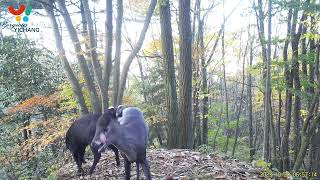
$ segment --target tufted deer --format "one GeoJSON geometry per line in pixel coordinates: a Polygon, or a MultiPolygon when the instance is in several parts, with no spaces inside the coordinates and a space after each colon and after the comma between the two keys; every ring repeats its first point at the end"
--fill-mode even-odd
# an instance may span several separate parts
{"type": "MultiPolygon", "coordinates": [[[[66,146],[71,152],[76,163],[77,164],[78,172],[80,175],[84,175],[84,171],[82,168],[82,163],[85,163],[84,156],[85,152],[85,148],[90,144],[95,134],[96,126],[97,121],[101,115],[100,113],[95,113],[97,114],[88,114],[81,117],[75,120],[68,130],[66,134],[66,141],[65,139],[66,146]]],[[[92,152],[93,152],[94,156],[94,160],[89,172],[90,176],[92,174],[96,166],[99,161],[101,156],[101,152],[98,152],[98,149],[96,149],[92,146],[90,146],[92,152]]],[[[112,145],[108,147],[113,150],[115,154],[117,166],[121,165],[120,164],[118,151],[116,147],[112,145]]],[[[115,113],[115,109],[113,108],[109,109],[110,113],[116,114],[115,113]]]]}
{"type": "Polygon", "coordinates": [[[147,125],[144,120],[142,111],[135,107],[129,107],[124,109],[122,108],[117,108],[117,115],[111,118],[110,119],[109,113],[104,113],[99,119],[97,123],[96,131],[91,145],[96,148],[97,148],[99,152],[104,150],[107,146],[114,145],[121,153],[124,158],[125,162],[125,176],[127,180],[130,180],[131,163],[135,162],[137,169],[137,179],[141,179],[140,178],[139,166],[142,165],[142,168],[147,180],[151,179],[150,169],[146,157],[146,151],[148,139],[148,134],[149,130],[147,125]]]}

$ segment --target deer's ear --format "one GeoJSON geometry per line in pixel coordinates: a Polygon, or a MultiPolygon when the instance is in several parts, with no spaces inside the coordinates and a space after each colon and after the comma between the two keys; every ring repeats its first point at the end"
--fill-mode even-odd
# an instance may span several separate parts
{"type": "Polygon", "coordinates": [[[119,105],[116,109],[116,116],[118,117],[122,117],[122,114],[124,107],[123,105],[119,105]]]}
{"type": "Polygon", "coordinates": [[[111,116],[113,118],[117,118],[116,109],[112,106],[110,107],[109,107],[107,111],[108,111],[108,112],[111,116]]]}

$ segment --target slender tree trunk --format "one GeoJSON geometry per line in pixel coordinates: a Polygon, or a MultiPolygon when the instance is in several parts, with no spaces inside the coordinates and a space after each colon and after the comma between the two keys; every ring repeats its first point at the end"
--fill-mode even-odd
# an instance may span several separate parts
{"type": "MultiPolygon", "coordinates": [[[[311,85],[314,85],[315,81],[315,66],[314,66],[316,62],[315,63],[316,57],[316,48],[315,39],[316,38],[312,37],[310,39],[310,48],[309,52],[311,56],[309,66],[309,81],[311,85]]],[[[312,14],[311,16],[311,26],[310,30],[312,34],[316,34],[315,25],[315,18],[312,14]]],[[[309,99],[314,93],[314,86],[310,86],[309,89],[308,94],[309,92],[309,99]]],[[[309,100],[308,103],[308,108],[309,108],[311,104],[309,100]]]]}
{"type": "MultiPolygon", "coordinates": [[[[102,79],[102,72],[100,64],[98,60],[98,56],[96,51],[97,45],[96,39],[95,36],[93,20],[92,20],[90,7],[89,6],[88,0],[81,0],[81,1],[83,5],[85,17],[88,25],[89,42],[90,50],[90,56],[92,65],[94,69],[94,71],[95,77],[100,91],[102,110],[103,113],[105,111],[103,110],[108,108],[108,96],[106,86],[106,79],[102,79]]],[[[108,58],[106,55],[106,60],[107,62],[108,58]]]]}
{"type": "Polygon", "coordinates": [[[106,36],[105,39],[105,48],[104,52],[105,58],[102,77],[103,80],[104,92],[106,96],[104,100],[107,101],[103,104],[106,108],[109,104],[108,92],[109,88],[110,80],[110,76],[112,68],[112,52],[113,32],[113,27],[112,18],[113,14],[112,7],[112,0],[107,0],[106,3],[106,12],[105,31],[106,36]]]}
{"type": "MultiPolygon", "coordinates": [[[[219,119],[218,124],[218,128],[217,126],[213,141],[213,150],[216,150],[217,139],[219,132],[221,128],[221,126],[223,123],[222,119],[223,117],[223,107],[221,106],[219,115],[217,116],[219,119]]],[[[223,86],[221,79],[219,85],[220,96],[221,98],[220,103],[217,98],[217,103],[219,103],[223,104],[224,100],[223,89],[222,85],[223,86]]]]}
{"type": "MultiPolygon", "coordinates": [[[[249,150],[250,157],[250,161],[253,161],[253,157],[255,153],[255,149],[253,140],[254,136],[253,127],[253,118],[252,101],[252,76],[250,72],[248,72],[247,79],[248,77],[247,95],[248,99],[247,106],[247,112],[249,123],[248,121],[249,131],[249,146],[250,152],[249,150]]],[[[250,53],[249,62],[249,66],[250,70],[252,68],[253,56],[253,40],[251,40],[250,45],[250,53]]],[[[251,38],[253,38],[252,36],[251,38]]]]}
{"type": "Polygon", "coordinates": [[[311,139],[314,134],[317,127],[320,122],[320,114],[319,114],[315,117],[314,118],[315,114],[318,104],[319,106],[319,96],[320,92],[318,88],[316,92],[317,94],[313,102],[309,111],[309,114],[307,118],[304,122],[303,129],[302,127],[301,144],[300,149],[298,153],[297,157],[294,164],[293,171],[298,171],[300,168],[307,151],[307,147],[309,146],[310,142],[311,139]],[[307,128],[309,123],[311,123],[310,124],[309,128],[307,128]]]}
{"type": "Polygon", "coordinates": [[[276,132],[277,132],[278,145],[280,145],[281,135],[281,125],[280,127],[281,122],[282,108],[282,91],[280,90],[278,90],[278,100],[279,98],[278,107],[278,115],[276,132]]]}
{"type": "MultiPolygon", "coordinates": [[[[217,138],[218,135],[221,127],[221,123],[222,124],[220,120],[218,123],[218,129],[217,127],[216,132],[214,136],[213,143],[213,150],[216,150],[217,138]]],[[[222,117],[220,114],[220,119],[222,117]]]]}
{"type": "Polygon", "coordinates": [[[168,140],[167,144],[168,148],[178,148],[180,145],[179,139],[180,135],[180,127],[178,111],[178,105],[176,87],[175,69],[174,62],[173,41],[172,37],[171,18],[170,7],[169,0],[163,0],[160,4],[160,13],[161,35],[161,39],[162,51],[165,62],[166,80],[166,102],[168,110],[168,140]]]}
{"type": "MultiPolygon", "coordinates": [[[[318,113],[319,99],[320,90],[318,85],[314,95],[313,100],[308,111],[309,113],[308,117],[304,120],[303,125],[301,132],[301,145],[299,150],[295,159],[293,170],[294,171],[296,171],[300,169],[301,165],[306,154],[307,148],[309,146],[312,136],[313,138],[314,133],[320,122],[320,114],[318,113]]],[[[302,24],[301,22],[298,29],[298,32],[293,32],[292,35],[296,44],[294,44],[293,48],[297,49],[298,44],[300,37],[302,29],[302,24]]],[[[299,71],[298,67],[298,59],[293,59],[293,62],[295,65],[294,69],[296,73],[297,72],[299,71]]],[[[317,83],[320,83],[319,70],[316,70],[317,83]]],[[[302,22],[305,20],[306,16],[306,12],[304,12],[301,18],[302,22]]],[[[298,52],[293,52],[293,56],[297,56],[298,52]]],[[[317,62],[315,67],[319,68],[319,62],[317,62]]],[[[297,17],[297,13],[293,15],[297,17]]],[[[296,23],[296,19],[293,23],[294,24],[296,23]]],[[[308,3],[310,2],[307,0],[307,4],[308,3]]],[[[296,87],[299,88],[299,86],[296,87]]],[[[299,115],[298,112],[297,115],[299,115]]]]}
{"type": "Polygon", "coordinates": [[[153,13],[156,5],[157,4],[157,0],[151,0],[147,13],[144,23],[143,29],[141,31],[139,38],[137,42],[127,59],[123,67],[121,76],[120,81],[119,87],[117,100],[117,104],[121,104],[122,102],[124,92],[126,84],[128,73],[130,66],[137,53],[139,52],[142,46],[143,42],[145,38],[146,33],[148,29],[151,19],[153,13]]]}
{"type": "Polygon", "coordinates": [[[225,47],[224,42],[225,44],[224,37],[224,30],[223,28],[222,37],[222,52],[223,70],[223,78],[224,92],[225,110],[225,117],[226,115],[225,122],[227,123],[226,128],[226,132],[227,138],[225,146],[224,152],[227,153],[229,144],[230,132],[229,112],[229,102],[228,93],[227,84],[226,75],[225,58],[225,47]]]}
{"type": "Polygon", "coordinates": [[[320,79],[320,40],[318,40],[316,51],[315,64],[315,77],[318,81],[319,83],[320,79]]]}
{"type": "MultiPolygon", "coordinates": [[[[90,48],[89,46],[88,37],[88,26],[84,11],[84,9],[82,1],[80,1],[80,7],[81,17],[82,29],[81,34],[85,42],[84,41],[85,47],[85,51],[86,57],[88,57],[91,55],[88,53],[90,48]]],[[[92,79],[94,79],[94,73],[93,66],[90,60],[87,60],[87,65],[89,69],[90,73],[92,79]]]]}
{"type": "MultiPolygon", "coordinates": [[[[257,21],[259,36],[260,43],[262,48],[262,56],[264,64],[265,64],[263,74],[263,78],[265,81],[264,104],[265,121],[264,122],[264,136],[263,140],[264,144],[263,149],[263,157],[265,161],[269,162],[270,153],[269,149],[270,145],[269,137],[270,133],[271,105],[270,103],[269,105],[269,99],[271,98],[270,79],[270,71],[269,60],[271,63],[271,45],[268,41],[268,48],[266,48],[265,38],[264,23],[264,13],[262,7],[263,7],[262,0],[258,0],[258,6],[257,21]]],[[[269,33],[271,39],[271,28],[268,23],[268,39],[269,41],[269,33]]],[[[271,23],[271,19],[269,19],[269,23],[271,23]]],[[[270,8],[270,7],[268,9],[272,10],[270,8]]]]}
{"type": "Polygon", "coordinates": [[[193,130],[195,138],[194,139],[193,147],[194,149],[199,145],[201,144],[201,132],[200,113],[199,103],[200,101],[200,91],[199,72],[199,60],[197,56],[193,61],[193,84],[193,94],[192,92],[193,98],[193,130]]]}
{"type": "MultiPolygon", "coordinates": [[[[299,74],[300,65],[299,64],[299,43],[301,35],[303,31],[303,26],[301,22],[298,28],[298,31],[296,32],[297,21],[298,17],[298,10],[297,8],[294,10],[293,17],[291,36],[292,56],[292,72],[294,83],[294,88],[295,92],[294,96],[295,98],[293,110],[293,136],[294,142],[293,147],[294,155],[294,159],[296,159],[298,151],[298,147],[300,147],[300,138],[301,140],[300,132],[301,126],[300,128],[301,119],[300,115],[301,105],[301,98],[299,94],[301,91],[300,79],[299,74]]],[[[306,13],[304,11],[300,21],[304,21],[306,17],[306,13]]]]}
{"type": "Polygon", "coordinates": [[[117,97],[119,89],[120,71],[121,52],[121,44],[122,46],[121,37],[122,28],[123,14],[123,0],[117,0],[117,13],[116,32],[115,38],[116,40],[116,44],[115,55],[113,71],[113,105],[115,106],[119,105],[117,103],[117,97]]]}
{"type": "MultiPolygon", "coordinates": [[[[196,2],[194,12],[194,20],[195,20],[197,20],[198,24],[197,37],[196,41],[192,41],[194,53],[193,60],[192,59],[193,65],[192,63],[193,71],[193,85],[192,83],[193,89],[193,122],[194,142],[193,148],[195,149],[197,146],[202,144],[201,141],[201,130],[200,113],[200,109],[199,105],[200,101],[200,76],[199,72],[200,68],[199,61],[201,58],[201,54],[203,50],[203,49],[200,48],[201,35],[200,34],[201,24],[200,15],[201,17],[200,10],[200,0],[196,0],[196,2]]],[[[192,33],[193,38],[196,33],[194,30],[192,33]]],[[[195,29],[195,21],[194,21],[193,26],[195,29]]]]}
{"type": "Polygon", "coordinates": [[[26,127],[29,125],[28,121],[30,120],[27,120],[23,122],[23,127],[24,127],[22,132],[24,141],[28,140],[28,131],[26,127]]]}
{"type": "MultiPolygon", "coordinates": [[[[302,70],[303,74],[306,78],[308,76],[307,63],[307,50],[306,37],[303,36],[305,35],[307,31],[307,27],[304,25],[302,27],[301,47],[301,54],[302,70]]],[[[307,93],[308,91],[308,86],[306,89],[307,93]]]]}
{"type": "MultiPolygon", "coordinates": [[[[242,86],[241,90],[240,99],[238,111],[236,117],[236,127],[235,140],[233,146],[232,153],[232,157],[234,157],[235,152],[237,144],[239,133],[239,122],[242,109],[243,99],[244,90],[245,78],[245,61],[247,53],[247,51],[248,43],[245,48],[243,60],[242,69],[242,86]]],[[[241,47],[240,47],[239,59],[241,59],[241,47]]],[[[241,42],[240,44],[240,46],[241,46],[241,42]]],[[[239,40],[241,41],[241,39],[239,40]]]]}
{"type": "MultiPolygon", "coordinates": [[[[54,11],[53,13],[53,8],[46,5],[42,4],[50,20],[54,34],[56,43],[56,47],[59,53],[59,56],[62,62],[63,67],[66,75],[70,83],[76,99],[80,109],[80,113],[81,115],[89,113],[88,112],[88,110],[86,106],[83,94],[81,90],[81,87],[78,80],[73,72],[69,63],[65,55],[65,52],[62,41],[62,38],[60,34],[58,24],[55,18],[54,11]]],[[[52,6],[52,1],[51,4],[52,6]]]]}
{"type": "Polygon", "coordinates": [[[140,59],[138,58],[137,60],[139,68],[141,79],[142,88],[144,100],[145,102],[149,102],[148,101],[146,90],[145,84],[147,83],[146,80],[145,76],[143,72],[143,67],[140,59]]]}
{"type": "MultiPolygon", "coordinates": [[[[309,167],[308,172],[320,172],[319,166],[320,156],[320,133],[319,124],[316,131],[316,132],[311,139],[310,147],[309,152],[309,167]]],[[[320,177],[319,173],[317,177],[318,178],[320,177]]]]}
{"type": "MultiPolygon", "coordinates": [[[[259,126],[261,125],[259,120],[261,119],[256,116],[255,119],[256,119],[255,124],[254,135],[253,146],[256,153],[256,149],[259,149],[259,144],[257,147],[258,134],[259,130],[259,126]]],[[[259,113],[259,114],[261,118],[261,113],[259,113]]]]}
{"type": "Polygon", "coordinates": [[[203,106],[202,111],[202,143],[204,144],[208,144],[208,105],[209,93],[207,75],[207,66],[206,61],[204,55],[205,46],[204,45],[204,33],[203,31],[204,23],[202,19],[201,21],[199,17],[199,32],[200,44],[201,54],[200,52],[201,58],[201,67],[202,81],[202,85],[201,90],[203,95],[202,106],[203,106]]]}
{"type": "MultiPolygon", "coordinates": [[[[266,121],[265,119],[266,127],[264,136],[265,135],[269,136],[271,135],[272,137],[272,154],[273,154],[272,158],[272,162],[275,167],[279,166],[278,165],[277,161],[278,161],[276,148],[277,146],[276,136],[274,122],[273,124],[272,111],[272,105],[271,100],[272,96],[271,77],[271,63],[272,59],[271,54],[271,40],[272,31],[271,33],[272,27],[272,1],[270,0],[268,2],[268,49],[267,54],[266,71],[266,79],[265,106],[265,115],[266,121]],[[270,133],[271,130],[271,134],[270,133]]],[[[275,48],[275,52],[276,54],[276,50],[275,48]]]]}
{"type": "Polygon", "coordinates": [[[290,9],[288,13],[287,24],[287,38],[286,38],[283,50],[283,59],[285,63],[285,69],[284,73],[286,85],[286,91],[285,112],[285,118],[286,118],[284,130],[281,144],[282,162],[282,169],[279,169],[285,171],[289,170],[289,138],[291,123],[292,100],[292,93],[290,89],[292,88],[293,79],[291,73],[288,60],[288,52],[289,40],[291,32],[291,30],[292,10],[290,9]]]}
{"type": "Polygon", "coordinates": [[[179,73],[180,77],[180,84],[179,82],[180,88],[180,113],[181,133],[180,138],[181,136],[181,148],[186,148],[191,150],[193,142],[192,113],[192,61],[191,38],[192,38],[191,34],[190,11],[190,0],[179,0],[179,22],[178,26],[179,30],[179,36],[180,42],[179,40],[180,58],[180,69],[179,73]]]}
{"type": "Polygon", "coordinates": [[[77,52],[77,57],[79,65],[85,81],[85,83],[88,89],[90,98],[90,102],[92,107],[92,111],[96,113],[97,112],[101,112],[101,108],[99,99],[94,85],[93,80],[90,75],[90,73],[84,57],[83,54],[78,36],[76,31],[72,23],[72,21],[69,14],[65,4],[65,0],[58,0],[58,5],[63,14],[62,15],[64,19],[66,25],[71,39],[73,43],[76,54],[77,52]]]}

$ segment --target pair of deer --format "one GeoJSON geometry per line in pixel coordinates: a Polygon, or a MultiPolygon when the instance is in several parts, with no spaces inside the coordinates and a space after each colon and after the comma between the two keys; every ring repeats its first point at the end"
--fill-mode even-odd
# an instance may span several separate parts
{"type": "Polygon", "coordinates": [[[119,150],[124,159],[125,171],[125,178],[129,180],[131,176],[130,174],[131,170],[131,163],[136,163],[137,173],[137,179],[140,179],[139,168],[141,164],[145,176],[147,180],[151,180],[151,175],[150,170],[146,156],[146,151],[148,140],[148,135],[149,129],[144,120],[143,114],[139,108],[131,107],[124,108],[123,106],[118,106],[117,108],[111,107],[102,113],[88,114],[76,119],[69,129],[66,134],[66,147],[70,150],[77,165],[79,174],[84,175],[84,171],[82,168],[82,163],[85,163],[84,156],[86,146],[90,144],[90,147],[94,155],[94,161],[90,169],[89,174],[91,175],[100,159],[102,152],[106,149],[110,149],[114,151],[116,158],[117,166],[120,166],[119,155],[119,150]]]}

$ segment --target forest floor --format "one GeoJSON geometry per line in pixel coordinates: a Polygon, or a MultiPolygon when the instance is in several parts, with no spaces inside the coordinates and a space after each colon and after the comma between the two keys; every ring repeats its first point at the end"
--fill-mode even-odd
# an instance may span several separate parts
{"type": "MultiPolygon", "coordinates": [[[[261,169],[256,168],[247,163],[216,154],[210,154],[210,155],[194,151],[176,149],[172,150],[158,149],[149,149],[147,152],[147,158],[149,161],[150,168],[153,179],[184,179],[225,179],[229,180],[248,179],[258,179],[258,175],[261,169]]],[[[124,165],[123,158],[121,157],[121,163],[120,168],[116,166],[115,158],[113,152],[109,151],[107,153],[103,154],[92,176],[87,175],[82,177],[77,176],[77,170],[76,165],[74,162],[67,164],[58,171],[58,179],[94,179],[98,180],[103,179],[108,179],[113,180],[124,179],[124,165]]],[[[86,159],[87,163],[82,166],[87,173],[93,161],[92,157],[86,159]]],[[[131,179],[136,179],[136,172],[135,163],[133,163],[131,167],[131,179]]],[[[140,172],[144,180],[142,169],[140,172]]]]}

